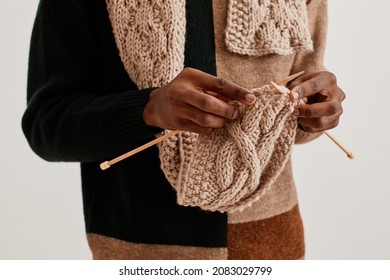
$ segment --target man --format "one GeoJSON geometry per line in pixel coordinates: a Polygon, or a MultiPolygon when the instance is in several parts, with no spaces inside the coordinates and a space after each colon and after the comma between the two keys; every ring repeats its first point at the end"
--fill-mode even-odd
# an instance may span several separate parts
{"type": "Polygon", "coordinates": [[[270,190],[258,201],[242,212],[230,214],[204,211],[197,207],[184,207],[176,204],[176,194],[161,170],[158,149],[152,147],[103,172],[99,168],[99,164],[153,139],[164,129],[175,129],[205,134],[224,126],[225,122],[238,117],[237,109],[229,101],[236,100],[250,107],[256,97],[248,90],[303,70],[308,74],[290,84],[292,100],[304,100],[306,104],[296,106],[293,113],[299,124],[296,134],[296,143],[306,142],[318,136],[320,132],[337,126],[342,110],[341,104],[345,96],[337,85],[335,75],[322,71],[326,28],[326,0],[314,0],[306,7],[306,1],[245,1],[206,0],[168,1],[41,0],[32,36],[29,67],[28,106],[23,119],[23,129],[32,149],[43,158],[50,161],[72,161],[81,163],[84,212],[88,240],[94,259],[298,259],[304,257],[304,239],[290,159],[270,190]]]}

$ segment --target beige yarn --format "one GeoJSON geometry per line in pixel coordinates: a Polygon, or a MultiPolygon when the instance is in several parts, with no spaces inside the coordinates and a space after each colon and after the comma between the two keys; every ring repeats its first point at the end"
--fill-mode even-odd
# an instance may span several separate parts
{"type": "Polygon", "coordinates": [[[166,84],[179,74],[183,68],[184,62],[185,30],[186,26],[185,13],[185,0],[106,0],[112,26],[121,58],[126,70],[131,78],[140,89],[160,86],[166,84]]]}
{"type": "Polygon", "coordinates": [[[210,135],[200,135],[184,132],[182,137],[175,137],[160,144],[160,151],[161,167],[170,182],[177,192],[177,202],[182,205],[189,206],[198,206],[205,210],[227,212],[241,211],[250,206],[262,196],[272,185],[283,169],[289,157],[294,141],[296,130],[296,118],[292,117],[293,106],[287,95],[282,95],[269,86],[265,86],[259,89],[253,90],[260,93],[255,104],[249,107],[242,106],[239,118],[226,124],[224,128],[214,130],[210,135]]]}
{"type": "MultiPolygon", "coordinates": [[[[185,31],[186,27],[185,8],[186,0],[106,0],[113,31],[123,64],[130,77],[140,89],[161,86],[169,82],[180,73],[184,66],[185,31]]],[[[313,48],[308,27],[308,19],[305,0],[229,0],[229,5],[225,40],[228,50],[240,54],[258,56],[269,54],[278,54],[285,55],[297,50],[311,51],[313,48]]]]}
{"type": "Polygon", "coordinates": [[[313,50],[313,45],[308,27],[308,20],[305,0],[260,0],[256,1],[250,0],[243,0],[241,1],[229,1],[228,9],[227,26],[225,36],[225,42],[229,51],[245,55],[260,56],[270,54],[288,55],[298,50],[304,51],[313,50]]]}

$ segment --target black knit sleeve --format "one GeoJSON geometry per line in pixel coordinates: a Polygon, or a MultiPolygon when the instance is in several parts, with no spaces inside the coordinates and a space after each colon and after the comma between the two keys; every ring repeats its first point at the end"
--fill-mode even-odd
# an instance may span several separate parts
{"type": "MultiPolygon", "coordinates": [[[[152,89],[138,90],[128,77],[125,86],[117,86],[122,82],[114,83],[110,88],[108,80],[114,81],[123,75],[123,68],[106,65],[101,61],[111,61],[116,59],[102,59],[102,57],[114,55],[101,46],[101,41],[113,41],[113,33],[97,29],[96,23],[101,21],[96,14],[107,15],[103,12],[96,13],[96,9],[103,9],[104,0],[41,0],[39,5],[32,36],[29,63],[27,97],[28,105],[22,120],[22,128],[31,147],[41,157],[50,161],[71,161],[86,162],[97,161],[113,157],[142,144],[154,137],[156,129],[147,126],[143,121],[142,112],[152,89]],[[108,72],[105,67],[112,68],[108,72]]],[[[102,20],[109,22],[107,18],[102,20]]]]}

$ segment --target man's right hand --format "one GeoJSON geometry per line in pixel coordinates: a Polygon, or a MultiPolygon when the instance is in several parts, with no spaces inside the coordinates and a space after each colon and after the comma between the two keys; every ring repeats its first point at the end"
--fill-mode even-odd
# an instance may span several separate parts
{"type": "Polygon", "coordinates": [[[144,121],[148,125],[172,130],[176,129],[206,134],[210,133],[215,128],[220,128],[224,126],[226,119],[233,119],[237,118],[239,112],[237,107],[229,103],[232,99],[247,105],[251,105],[255,102],[256,98],[250,91],[232,82],[203,72],[192,68],[185,68],[170,82],[160,88],[153,90],[150,94],[149,99],[144,109],[143,114],[144,121]]]}

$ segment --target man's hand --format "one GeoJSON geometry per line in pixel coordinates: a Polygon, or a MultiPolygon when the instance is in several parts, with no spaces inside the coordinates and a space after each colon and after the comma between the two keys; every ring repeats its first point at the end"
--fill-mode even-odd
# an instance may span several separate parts
{"type": "Polygon", "coordinates": [[[300,77],[288,86],[291,90],[291,100],[295,101],[302,100],[305,104],[295,106],[294,115],[298,118],[298,122],[306,132],[321,132],[335,127],[338,125],[340,116],[343,112],[341,103],[345,98],[344,92],[338,87],[335,75],[329,72],[320,72],[300,77]]]}
{"type": "Polygon", "coordinates": [[[234,119],[238,117],[239,110],[233,105],[228,103],[231,100],[236,100],[244,104],[249,105],[255,102],[256,98],[250,91],[227,80],[222,79],[192,68],[185,68],[182,72],[169,83],[159,88],[152,91],[143,112],[144,121],[148,125],[154,126],[166,129],[176,129],[206,134],[211,132],[215,128],[221,128],[225,123],[226,119],[234,119]]]}

